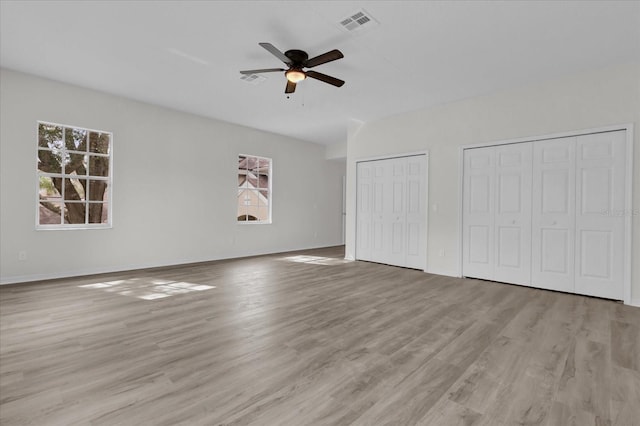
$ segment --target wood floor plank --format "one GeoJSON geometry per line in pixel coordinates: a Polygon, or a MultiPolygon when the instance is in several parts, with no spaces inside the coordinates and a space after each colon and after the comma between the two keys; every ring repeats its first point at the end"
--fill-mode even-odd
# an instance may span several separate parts
{"type": "Polygon", "coordinates": [[[640,372],[623,368],[613,365],[612,368],[612,375],[611,418],[613,426],[640,426],[640,416],[638,416],[638,406],[640,403],[640,372]]]}
{"type": "Polygon", "coordinates": [[[609,349],[606,345],[588,340],[577,338],[571,342],[563,373],[560,378],[557,401],[573,408],[591,413],[600,419],[610,421],[611,383],[611,366],[609,349]]]}
{"type": "Polygon", "coordinates": [[[482,417],[480,414],[453,401],[443,396],[439,401],[419,422],[420,424],[429,425],[467,426],[474,426],[478,424],[482,417]]]}
{"type": "Polygon", "coordinates": [[[640,323],[630,323],[618,321],[611,321],[611,354],[613,363],[618,366],[640,372],[640,323]]]}
{"type": "Polygon", "coordinates": [[[372,263],[344,261],[343,246],[324,249],[4,286],[0,287],[0,424],[4,425],[296,425],[440,425],[444,426],[581,425],[637,426],[640,415],[639,309],[609,301],[484,281],[440,276],[372,263]]]}
{"type": "Polygon", "coordinates": [[[578,409],[558,402],[554,402],[551,408],[545,424],[545,426],[556,426],[560,425],[565,426],[611,426],[611,422],[607,419],[598,418],[595,414],[578,409]]]}

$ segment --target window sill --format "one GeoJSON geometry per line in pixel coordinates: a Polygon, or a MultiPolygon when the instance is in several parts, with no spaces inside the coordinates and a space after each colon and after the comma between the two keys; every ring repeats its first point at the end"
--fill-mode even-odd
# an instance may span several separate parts
{"type": "Polygon", "coordinates": [[[54,225],[37,225],[35,229],[38,231],[60,231],[83,230],[109,229],[111,229],[114,227],[110,224],[101,224],[89,225],[83,224],[85,225],[68,225],[64,226],[54,225]]]}

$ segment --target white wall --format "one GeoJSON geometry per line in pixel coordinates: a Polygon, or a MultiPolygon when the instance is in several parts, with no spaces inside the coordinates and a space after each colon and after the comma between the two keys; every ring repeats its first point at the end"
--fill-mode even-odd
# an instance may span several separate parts
{"type": "Polygon", "coordinates": [[[341,215],[343,163],[326,160],[323,146],[138,102],[7,70],[0,70],[0,77],[0,282],[4,283],[71,275],[210,260],[341,244],[341,215]],[[35,231],[36,132],[38,120],[104,130],[113,132],[113,228],[106,230],[35,231]],[[273,157],[273,225],[236,224],[237,157],[239,153],[273,157]],[[27,251],[27,261],[18,261],[18,251],[27,251]]]}
{"type": "Polygon", "coordinates": [[[429,175],[428,272],[454,276],[459,274],[459,243],[460,239],[459,218],[459,148],[464,145],[542,135],[635,122],[634,141],[634,175],[633,212],[633,237],[632,304],[640,305],[640,149],[640,66],[632,64],[571,76],[558,80],[460,101],[429,109],[404,114],[367,124],[349,136],[347,151],[347,215],[346,256],[352,258],[355,252],[355,162],[364,158],[425,150],[429,151],[429,175]],[[439,256],[441,249],[446,253],[444,257],[439,256]]]}
{"type": "Polygon", "coordinates": [[[347,152],[347,148],[346,137],[345,140],[335,143],[326,146],[325,157],[332,160],[339,160],[346,159],[347,152]]]}

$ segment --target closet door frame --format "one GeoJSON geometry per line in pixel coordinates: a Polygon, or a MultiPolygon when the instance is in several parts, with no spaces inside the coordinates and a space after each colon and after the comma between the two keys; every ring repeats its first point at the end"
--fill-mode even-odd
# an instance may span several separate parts
{"type": "Polygon", "coordinates": [[[428,202],[429,174],[429,153],[428,149],[423,151],[413,151],[411,152],[388,155],[365,157],[359,158],[355,160],[356,197],[355,238],[354,254],[355,252],[354,260],[360,260],[358,252],[358,206],[357,202],[359,195],[358,174],[357,172],[359,163],[374,161],[395,159],[400,158],[418,156],[425,156],[425,162],[423,198],[425,208],[424,227],[424,231],[423,235],[424,241],[424,265],[423,272],[427,272],[429,263],[428,254],[428,222],[429,206],[428,202]]]}
{"type": "Polygon", "coordinates": [[[632,304],[631,293],[632,251],[633,230],[632,225],[634,213],[633,208],[633,150],[634,132],[633,123],[622,124],[565,132],[495,141],[459,146],[458,165],[459,174],[458,185],[458,201],[459,205],[458,212],[458,277],[463,277],[463,207],[464,195],[463,191],[464,177],[464,153],[465,149],[495,146],[518,143],[531,142],[569,137],[581,136],[590,134],[625,130],[626,134],[626,156],[625,179],[627,183],[625,194],[625,211],[623,212],[625,223],[624,259],[623,276],[624,295],[623,302],[627,304],[632,304]]]}

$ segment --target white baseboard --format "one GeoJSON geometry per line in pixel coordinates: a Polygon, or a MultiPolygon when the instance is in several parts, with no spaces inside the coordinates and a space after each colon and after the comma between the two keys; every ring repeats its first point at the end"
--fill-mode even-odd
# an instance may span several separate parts
{"type": "MultiPolygon", "coordinates": [[[[198,263],[198,261],[190,261],[178,262],[169,264],[165,263],[151,263],[126,265],[118,267],[96,268],[72,271],[67,271],[56,273],[33,274],[27,275],[6,277],[0,278],[0,285],[27,283],[31,282],[88,276],[110,273],[115,273],[136,270],[181,265],[191,263],[198,263]]],[[[214,259],[218,261],[223,259],[214,259]]]]}
{"type": "Polygon", "coordinates": [[[640,307],[640,298],[635,298],[637,299],[631,299],[630,303],[628,304],[631,306],[640,307]]]}
{"type": "Polygon", "coordinates": [[[111,273],[115,273],[145,269],[167,267],[198,263],[209,262],[265,255],[284,253],[307,250],[318,249],[338,246],[339,244],[326,245],[296,248],[289,249],[287,248],[274,252],[248,252],[240,255],[228,257],[193,259],[180,259],[169,262],[152,262],[137,264],[132,264],[102,268],[83,269],[72,271],[67,271],[55,273],[47,273],[23,275],[19,276],[0,277],[0,285],[17,284],[22,283],[87,276],[111,273]]]}
{"type": "Polygon", "coordinates": [[[450,277],[454,277],[458,278],[460,277],[457,273],[450,270],[438,269],[431,269],[427,268],[424,272],[426,273],[450,277]]]}
{"type": "MultiPolygon", "coordinates": [[[[105,273],[109,273],[118,272],[118,270],[112,269],[91,269],[93,270],[81,271],[70,271],[62,273],[54,273],[38,274],[4,277],[0,279],[0,285],[18,284],[39,281],[52,280],[64,278],[71,278],[86,275],[95,275],[105,273]]],[[[138,269],[144,269],[143,267],[138,269]]]]}

